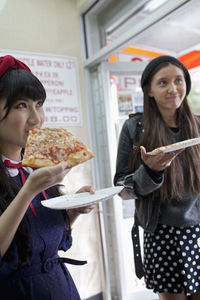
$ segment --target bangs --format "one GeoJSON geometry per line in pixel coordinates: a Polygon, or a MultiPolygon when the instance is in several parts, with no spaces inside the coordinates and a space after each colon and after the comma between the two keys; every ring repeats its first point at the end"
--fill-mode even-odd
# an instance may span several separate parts
{"type": "Polygon", "coordinates": [[[22,97],[23,98],[25,98],[30,99],[34,101],[38,100],[42,100],[44,101],[46,97],[46,93],[42,85],[37,82],[38,81],[30,80],[24,81],[16,80],[18,81],[16,85],[17,86],[14,86],[12,90],[9,91],[8,96],[8,101],[10,98],[11,102],[17,100],[22,97]]]}
{"type": "Polygon", "coordinates": [[[46,94],[45,90],[43,86],[36,76],[35,76],[31,73],[25,70],[19,69],[15,70],[12,70],[11,74],[10,75],[14,78],[10,78],[10,85],[8,91],[7,97],[8,103],[12,105],[15,102],[20,98],[25,98],[30,99],[34,101],[39,100],[43,100],[43,102],[46,98],[46,94]],[[13,74],[13,73],[17,73],[18,74],[13,74]]]}
{"type": "Polygon", "coordinates": [[[17,101],[21,98],[25,98],[30,99],[34,101],[41,100],[45,101],[46,97],[46,93],[44,88],[42,84],[36,76],[30,72],[27,71],[22,69],[9,69],[0,79],[0,99],[6,98],[6,103],[5,108],[7,108],[7,111],[6,116],[13,105],[17,101]]]}

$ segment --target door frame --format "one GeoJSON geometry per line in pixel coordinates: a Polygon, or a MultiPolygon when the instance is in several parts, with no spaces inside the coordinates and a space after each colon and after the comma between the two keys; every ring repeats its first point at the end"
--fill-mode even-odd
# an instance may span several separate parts
{"type": "MultiPolygon", "coordinates": [[[[119,63],[114,64],[104,62],[92,70],[91,79],[91,86],[92,92],[91,103],[88,105],[89,115],[91,112],[93,125],[90,130],[91,138],[94,143],[92,147],[95,153],[95,159],[93,172],[94,178],[94,183],[97,188],[101,188],[113,185],[112,181],[115,171],[115,166],[117,151],[117,144],[114,120],[112,118],[112,106],[110,92],[110,75],[141,75],[141,74],[147,62],[137,62],[119,63]],[[102,149],[106,150],[104,154],[102,149]]],[[[112,200],[106,201],[99,205],[99,216],[102,241],[102,249],[104,260],[104,274],[106,283],[103,288],[104,290],[104,299],[137,300],[145,300],[148,294],[148,299],[155,299],[155,295],[150,291],[144,290],[131,293],[127,291],[126,276],[126,265],[124,264],[125,250],[121,245],[123,244],[123,212],[122,201],[119,196],[115,196],[112,200]]]]}

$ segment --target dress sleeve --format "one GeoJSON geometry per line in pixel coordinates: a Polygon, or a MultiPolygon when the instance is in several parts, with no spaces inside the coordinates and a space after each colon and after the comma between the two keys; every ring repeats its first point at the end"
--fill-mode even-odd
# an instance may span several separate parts
{"type": "Polygon", "coordinates": [[[72,244],[72,237],[70,233],[69,235],[66,231],[66,235],[65,233],[61,244],[59,248],[59,250],[67,251],[67,250],[71,248],[72,244]]]}
{"type": "Polygon", "coordinates": [[[59,250],[67,251],[70,247],[71,249],[72,244],[72,240],[71,231],[70,221],[66,210],[63,210],[62,213],[65,221],[66,227],[63,234],[63,238],[59,248],[59,250]]]}
{"type": "Polygon", "coordinates": [[[0,256],[0,279],[3,278],[4,278],[10,274],[17,269],[18,263],[18,257],[16,245],[14,241],[13,241],[10,246],[8,250],[4,256],[3,259],[1,255],[0,256]]]}

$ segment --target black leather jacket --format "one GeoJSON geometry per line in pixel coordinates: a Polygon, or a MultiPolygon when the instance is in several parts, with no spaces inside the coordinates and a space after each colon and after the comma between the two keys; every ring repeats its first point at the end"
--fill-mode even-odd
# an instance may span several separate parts
{"type": "Polygon", "coordinates": [[[131,173],[128,166],[129,158],[133,145],[137,143],[141,134],[142,134],[143,127],[142,122],[142,113],[138,113],[134,114],[130,114],[128,119],[126,120],[122,128],[119,140],[118,149],[117,159],[116,164],[116,172],[114,178],[114,185],[121,185],[123,181],[125,176],[131,173]]]}
{"type": "Polygon", "coordinates": [[[129,156],[131,152],[133,145],[137,144],[141,135],[143,131],[142,117],[142,113],[131,114],[128,120],[126,120],[122,128],[119,141],[116,168],[116,172],[114,178],[114,185],[124,185],[125,187],[120,194],[121,197],[126,200],[135,198],[135,222],[139,225],[144,229],[148,231],[153,232],[157,225],[159,214],[159,208],[160,204],[159,201],[154,201],[150,198],[148,196],[150,193],[157,189],[162,185],[164,178],[164,174],[159,174],[159,180],[155,180],[154,174],[143,163],[133,174],[129,169],[128,165],[129,161],[129,156]]]}

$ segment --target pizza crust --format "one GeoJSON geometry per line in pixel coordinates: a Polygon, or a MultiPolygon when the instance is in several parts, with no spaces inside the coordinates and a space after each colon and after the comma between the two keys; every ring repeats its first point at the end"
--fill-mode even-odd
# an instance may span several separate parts
{"type": "Polygon", "coordinates": [[[172,144],[171,144],[167,146],[163,146],[155,149],[151,152],[158,152],[163,151],[168,148],[171,148],[172,144]]]}
{"type": "Polygon", "coordinates": [[[177,143],[171,144],[157,148],[152,151],[153,152],[162,151],[168,149],[170,149],[173,145],[173,147],[176,146],[180,146],[185,144],[185,141],[182,141],[177,143]]]}
{"type": "Polygon", "coordinates": [[[35,158],[31,158],[29,159],[25,158],[24,160],[23,158],[22,164],[23,166],[35,168],[46,167],[55,165],[55,163],[54,163],[49,159],[35,158]]]}
{"type": "Polygon", "coordinates": [[[75,153],[70,154],[68,157],[67,161],[67,165],[68,167],[72,167],[78,164],[86,161],[94,157],[94,155],[87,147],[86,149],[79,151],[75,153]]]}

